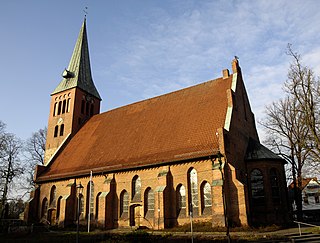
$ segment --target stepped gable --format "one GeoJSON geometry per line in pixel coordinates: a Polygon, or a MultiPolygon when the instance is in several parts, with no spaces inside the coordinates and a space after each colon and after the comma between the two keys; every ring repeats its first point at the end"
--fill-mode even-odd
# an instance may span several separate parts
{"type": "Polygon", "coordinates": [[[59,154],[37,178],[37,182],[88,174],[91,170],[95,173],[116,171],[138,167],[178,161],[212,155],[219,149],[216,133],[218,128],[224,127],[228,103],[227,92],[231,87],[233,74],[226,78],[220,78],[174,92],[118,108],[92,117],[79,131],[59,154]]]}

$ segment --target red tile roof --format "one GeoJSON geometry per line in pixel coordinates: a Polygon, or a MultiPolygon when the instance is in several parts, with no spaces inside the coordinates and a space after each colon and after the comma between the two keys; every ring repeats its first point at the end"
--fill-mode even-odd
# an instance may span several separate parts
{"type": "Polygon", "coordinates": [[[92,117],[78,132],[56,158],[37,179],[38,182],[48,180],[87,174],[91,171],[95,172],[105,172],[132,168],[201,157],[213,154],[219,149],[216,134],[218,128],[224,127],[227,109],[227,90],[231,88],[232,76],[225,79],[220,78],[164,95],[149,99],[109,111],[92,117]]]}

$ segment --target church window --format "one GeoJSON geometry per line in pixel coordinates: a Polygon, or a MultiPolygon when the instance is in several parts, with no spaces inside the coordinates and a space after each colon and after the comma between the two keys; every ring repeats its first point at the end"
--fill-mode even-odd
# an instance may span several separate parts
{"type": "Polygon", "coordinates": [[[62,113],[63,115],[66,111],[66,100],[64,99],[62,103],[62,113]]]}
{"type": "Polygon", "coordinates": [[[64,124],[61,124],[60,129],[60,136],[63,136],[64,132],[64,124]]]}
{"type": "Polygon", "coordinates": [[[56,207],[56,186],[52,186],[50,193],[50,204],[49,202],[50,207],[56,207]]]}
{"type": "Polygon", "coordinates": [[[60,115],[61,113],[62,105],[62,101],[59,101],[58,106],[58,110],[57,115],[60,115]]]}
{"type": "Polygon", "coordinates": [[[57,201],[56,218],[59,218],[60,214],[61,201],[62,197],[60,196],[57,201]]]}
{"type": "Polygon", "coordinates": [[[140,177],[136,175],[133,179],[132,182],[132,200],[135,201],[141,201],[141,181],[140,177]]]}
{"type": "Polygon", "coordinates": [[[94,106],[95,105],[91,104],[90,109],[90,116],[93,116],[94,110],[94,106]]]}
{"type": "Polygon", "coordinates": [[[120,195],[120,217],[123,217],[128,216],[129,202],[129,195],[127,191],[125,190],[123,190],[120,195]]]}
{"type": "Polygon", "coordinates": [[[80,208],[79,212],[79,216],[80,215],[84,213],[84,198],[82,194],[79,195],[80,201],[79,210],[80,208]]]}
{"type": "Polygon", "coordinates": [[[251,191],[252,201],[254,205],[259,205],[264,204],[265,200],[264,190],[264,186],[263,175],[261,171],[257,169],[255,169],[251,172],[250,177],[251,187],[251,191]]]}
{"type": "Polygon", "coordinates": [[[72,98],[68,98],[67,101],[67,111],[65,111],[69,113],[70,111],[70,107],[71,103],[70,105],[71,99],[72,98]]]}
{"type": "Polygon", "coordinates": [[[153,191],[150,187],[146,189],[144,197],[144,210],[145,216],[152,217],[154,217],[154,193],[153,191]]]}
{"type": "Polygon", "coordinates": [[[44,198],[42,202],[41,217],[41,218],[45,218],[46,220],[47,216],[48,204],[48,202],[47,198],[44,198]]]}
{"type": "Polygon", "coordinates": [[[53,116],[56,116],[57,114],[57,104],[58,104],[56,101],[54,105],[53,116]]]}
{"type": "Polygon", "coordinates": [[[211,212],[212,203],[212,199],[211,186],[207,181],[204,181],[201,186],[201,202],[202,214],[205,214],[211,212]]]}
{"type": "Polygon", "coordinates": [[[89,102],[86,102],[86,115],[89,115],[89,107],[90,109],[89,105],[90,106],[89,102]]]}
{"type": "Polygon", "coordinates": [[[84,114],[85,105],[85,101],[83,100],[82,99],[81,106],[81,114],[84,114]]]}
{"type": "Polygon", "coordinates": [[[101,194],[101,192],[99,192],[96,197],[96,207],[95,214],[95,218],[98,219],[99,211],[99,198],[101,194]]]}
{"type": "Polygon", "coordinates": [[[185,187],[181,184],[177,186],[176,193],[177,210],[177,216],[179,216],[182,211],[186,209],[186,192],[185,187]]]}
{"type": "Polygon", "coordinates": [[[274,203],[279,203],[280,201],[280,195],[279,186],[277,170],[274,168],[273,167],[270,171],[270,180],[272,196],[272,199],[274,203]]]}
{"type": "Polygon", "coordinates": [[[188,211],[193,210],[194,213],[194,210],[196,208],[198,208],[198,188],[197,175],[197,171],[193,168],[189,171],[188,176],[188,184],[189,188],[188,193],[189,203],[190,207],[193,207],[188,211]]]}
{"type": "Polygon", "coordinates": [[[86,214],[88,217],[89,213],[89,206],[90,208],[90,215],[91,219],[93,217],[94,209],[94,184],[92,180],[91,182],[91,191],[90,188],[90,182],[88,183],[87,188],[87,197],[86,210],[87,212],[86,214]]]}
{"type": "Polygon", "coordinates": [[[54,137],[57,137],[58,135],[58,129],[59,129],[58,125],[56,125],[54,131],[54,137]]]}

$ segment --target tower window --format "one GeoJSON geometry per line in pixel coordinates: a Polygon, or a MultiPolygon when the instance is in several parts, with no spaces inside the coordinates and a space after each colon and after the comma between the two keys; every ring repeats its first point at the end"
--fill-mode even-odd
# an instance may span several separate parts
{"type": "Polygon", "coordinates": [[[68,98],[67,101],[67,108],[66,112],[70,112],[70,104],[71,98],[68,98]]]}
{"type": "Polygon", "coordinates": [[[57,115],[57,103],[56,101],[54,105],[53,116],[55,116],[57,115]]]}
{"type": "Polygon", "coordinates": [[[63,101],[62,105],[63,103],[62,108],[62,114],[66,112],[66,100],[63,100],[63,101]]]}
{"type": "Polygon", "coordinates": [[[62,102],[60,101],[59,100],[58,106],[58,110],[57,115],[60,115],[61,113],[62,106],[62,102]]]}
{"type": "Polygon", "coordinates": [[[54,131],[54,137],[57,137],[58,135],[58,125],[56,125],[54,131]]]}
{"type": "Polygon", "coordinates": [[[64,125],[63,123],[60,127],[60,136],[63,136],[64,132],[64,125]]]}

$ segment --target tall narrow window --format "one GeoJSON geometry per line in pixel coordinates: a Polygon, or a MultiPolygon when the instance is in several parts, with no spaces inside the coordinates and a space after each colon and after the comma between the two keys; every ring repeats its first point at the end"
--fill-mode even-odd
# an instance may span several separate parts
{"type": "Polygon", "coordinates": [[[50,204],[49,202],[50,207],[56,207],[56,186],[52,186],[50,193],[50,204]]]}
{"type": "Polygon", "coordinates": [[[127,191],[125,190],[123,190],[120,195],[120,217],[126,217],[128,216],[129,206],[129,195],[127,191]]]}
{"type": "Polygon", "coordinates": [[[201,200],[202,214],[207,214],[211,212],[212,202],[212,200],[211,187],[209,183],[205,181],[205,182],[202,183],[201,188],[201,200]]]}
{"type": "Polygon", "coordinates": [[[47,198],[44,198],[42,202],[41,214],[41,218],[43,218],[47,219],[48,202],[47,198]]]}
{"type": "Polygon", "coordinates": [[[60,129],[60,136],[63,136],[64,132],[64,124],[61,124],[60,129]]]}
{"type": "Polygon", "coordinates": [[[56,218],[58,219],[60,215],[61,200],[63,198],[60,196],[57,201],[56,218]]]}
{"type": "Polygon", "coordinates": [[[141,181],[140,177],[136,175],[132,180],[132,200],[135,201],[141,201],[141,181]]]}
{"type": "Polygon", "coordinates": [[[71,98],[68,98],[67,101],[67,108],[66,112],[70,112],[70,106],[71,98]]]}
{"type": "Polygon", "coordinates": [[[63,103],[62,108],[62,114],[66,112],[66,101],[64,98],[62,105],[63,103]]]}
{"type": "Polygon", "coordinates": [[[94,212],[94,184],[92,180],[91,182],[91,192],[90,189],[90,182],[88,183],[87,188],[87,198],[86,203],[87,201],[86,206],[86,214],[88,217],[89,213],[89,206],[90,208],[90,216],[92,219],[94,212]]]}
{"type": "Polygon", "coordinates": [[[144,213],[145,217],[154,217],[154,193],[153,191],[150,187],[146,189],[144,196],[144,213]]]}
{"type": "Polygon", "coordinates": [[[80,204],[79,207],[80,205],[79,210],[80,208],[79,215],[80,215],[84,213],[84,198],[82,194],[79,195],[80,200],[80,204]]]}
{"type": "Polygon", "coordinates": [[[90,106],[89,108],[89,102],[86,102],[86,115],[89,115],[89,110],[90,106]]]}
{"type": "Polygon", "coordinates": [[[93,116],[94,110],[94,106],[95,105],[91,104],[90,109],[90,116],[93,116]]]}
{"type": "Polygon", "coordinates": [[[101,192],[99,192],[96,197],[96,207],[95,214],[95,218],[98,219],[99,211],[99,198],[101,194],[101,192]]]}
{"type": "Polygon", "coordinates": [[[83,99],[81,102],[81,114],[84,114],[85,105],[85,101],[83,99]]]}
{"type": "Polygon", "coordinates": [[[186,191],[184,186],[180,184],[180,185],[177,186],[176,193],[176,198],[177,206],[176,204],[177,210],[177,216],[178,216],[182,213],[186,214],[185,213],[186,205],[186,191]]]}
{"type": "Polygon", "coordinates": [[[272,196],[272,199],[274,203],[279,203],[280,201],[280,196],[279,185],[277,171],[275,168],[272,168],[270,171],[270,180],[272,196]]]}
{"type": "Polygon", "coordinates": [[[55,116],[57,115],[57,103],[56,101],[54,105],[53,116],[55,116]]]}
{"type": "Polygon", "coordinates": [[[251,172],[250,177],[251,187],[251,191],[252,201],[254,205],[260,205],[264,204],[265,200],[264,189],[263,175],[261,171],[257,169],[255,169],[251,172]]]}
{"type": "Polygon", "coordinates": [[[58,106],[58,110],[57,115],[60,115],[61,113],[62,106],[62,102],[60,101],[59,100],[58,106]]]}
{"type": "Polygon", "coordinates": [[[54,131],[54,137],[57,137],[58,135],[58,129],[59,129],[58,125],[56,125],[54,131]]]}
{"type": "MultiPolygon", "coordinates": [[[[193,167],[188,174],[189,184],[189,188],[188,192],[189,200],[189,207],[192,207],[193,212],[198,209],[198,187],[197,176],[197,172],[193,167]]],[[[190,212],[190,209],[189,210],[190,212]]]]}

